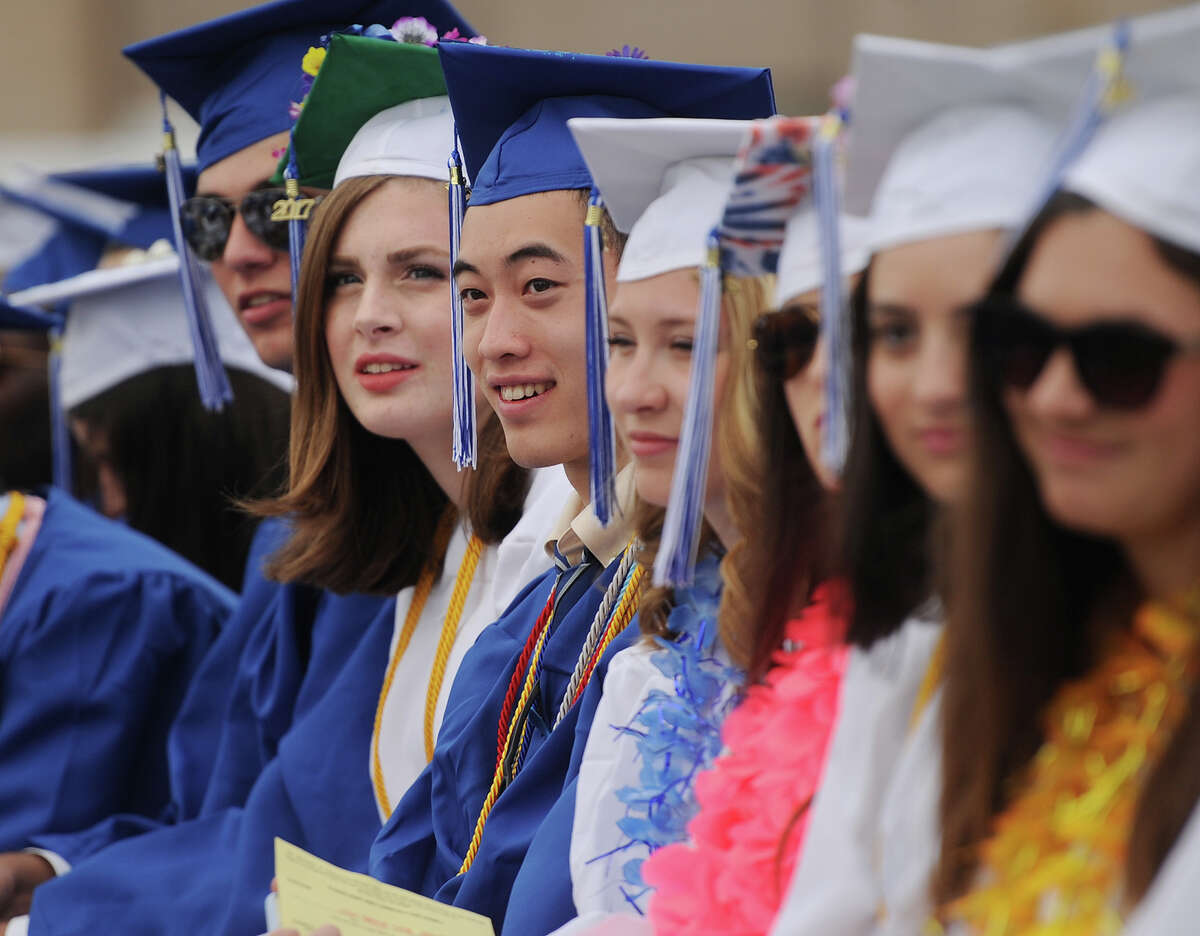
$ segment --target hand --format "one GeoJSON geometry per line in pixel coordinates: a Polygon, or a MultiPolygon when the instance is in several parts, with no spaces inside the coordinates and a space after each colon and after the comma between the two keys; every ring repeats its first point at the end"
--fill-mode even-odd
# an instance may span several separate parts
{"type": "Polygon", "coordinates": [[[23,852],[0,853],[0,920],[8,920],[15,916],[27,914],[31,907],[33,891],[39,885],[55,877],[52,867],[45,859],[37,855],[23,852]]]}
{"type": "MultiPolygon", "coordinates": [[[[337,927],[330,924],[326,924],[319,927],[310,934],[310,936],[340,936],[340,932],[337,927]]],[[[267,936],[300,936],[299,931],[288,929],[280,929],[272,932],[267,936]]]]}

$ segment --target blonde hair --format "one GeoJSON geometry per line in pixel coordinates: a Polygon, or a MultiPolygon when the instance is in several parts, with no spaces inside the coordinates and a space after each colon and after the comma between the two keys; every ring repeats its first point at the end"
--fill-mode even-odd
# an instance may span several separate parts
{"type": "MultiPolygon", "coordinates": [[[[715,410],[712,457],[719,458],[730,508],[741,532],[749,528],[741,523],[737,503],[751,494],[763,467],[759,426],[760,401],[756,363],[750,341],[756,319],[768,309],[774,289],[774,276],[751,278],[723,276],[721,312],[726,324],[729,376],[715,410]]],[[[731,545],[720,566],[725,585],[718,625],[721,639],[734,661],[742,665],[749,657],[753,643],[747,648],[745,628],[736,614],[725,609],[732,596],[734,605],[743,604],[738,596],[739,584],[735,581],[731,592],[729,574],[744,546],[744,539],[731,545]]],[[[674,604],[674,592],[668,588],[649,588],[643,596],[639,612],[641,633],[648,635],[668,635],[667,619],[674,604]]],[[[639,500],[635,514],[635,526],[643,546],[640,562],[645,566],[652,566],[659,548],[664,510],[639,500]]],[[[700,551],[714,547],[717,539],[707,522],[703,529],[700,551]]]]}

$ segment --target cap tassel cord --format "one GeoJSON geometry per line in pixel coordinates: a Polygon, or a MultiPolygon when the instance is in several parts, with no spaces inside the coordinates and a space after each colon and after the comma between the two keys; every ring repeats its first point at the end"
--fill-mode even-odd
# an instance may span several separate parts
{"type": "MultiPolygon", "coordinates": [[[[451,292],[452,332],[453,410],[452,459],[459,470],[477,465],[476,401],[474,376],[467,364],[464,352],[464,315],[461,295],[456,285],[452,284],[451,292]]],[[[466,204],[466,186],[457,144],[449,157],[449,217],[451,270],[458,259],[466,204]]]]}
{"type": "Polygon", "coordinates": [[[693,347],[689,393],[683,420],[669,499],[662,530],[659,551],[655,560],[653,580],[656,586],[680,587],[692,584],[703,517],[713,424],[715,371],[718,346],[722,290],[719,242],[715,229],[709,236],[707,259],[700,273],[700,304],[693,347]]]}
{"type": "MultiPolygon", "coordinates": [[[[307,231],[307,220],[310,215],[314,201],[310,199],[301,199],[295,153],[296,149],[294,144],[289,146],[288,162],[284,175],[286,197],[283,203],[282,213],[287,215],[291,287],[294,313],[296,300],[299,294],[299,283],[303,252],[307,231]]],[[[280,202],[273,207],[279,211],[280,202]]]]}
{"type": "Polygon", "coordinates": [[[840,245],[840,201],[838,181],[837,143],[842,125],[840,115],[832,111],[824,120],[813,144],[813,194],[818,223],[822,274],[821,311],[821,333],[825,341],[828,363],[826,381],[826,408],[821,457],[830,470],[840,475],[844,467],[849,447],[850,427],[850,389],[848,377],[851,367],[851,355],[840,245]]]}
{"type": "Polygon", "coordinates": [[[181,287],[194,351],[194,364],[202,406],[211,411],[221,411],[234,397],[221,360],[219,346],[205,300],[201,271],[183,236],[181,210],[184,199],[184,185],[179,154],[175,145],[174,132],[167,113],[165,93],[160,93],[164,137],[163,160],[174,239],[179,257],[181,287]]]}
{"type": "Polygon", "coordinates": [[[1032,222],[1058,190],[1066,172],[1085,150],[1100,127],[1133,94],[1125,76],[1124,65],[1131,42],[1131,29],[1126,19],[1114,23],[1112,35],[1098,52],[1096,62],[1072,113],[1072,117],[1057,142],[1034,201],[1025,214],[1026,222],[1014,230],[1007,239],[1000,267],[1005,267],[1009,256],[1032,222]]]}
{"type": "Polygon", "coordinates": [[[608,361],[608,329],[602,229],[603,201],[597,189],[593,187],[585,222],[584,249],[586,308],[586,357],[588,406],[590,489],[593,512],[602,525],[608,525],[616,508],[615,476],[616,472],[616,451],[613,425],[605,394],[605,386],[608,361]]]}
{"type": "Polygon", "coordinates": [[[73,470],[71,442],[66,417],[61,404],[62,326],[56,326],[50,333],[49,376],[52,458],[52,483],[61,490],[71,493],[73,482],[73,470]]]}

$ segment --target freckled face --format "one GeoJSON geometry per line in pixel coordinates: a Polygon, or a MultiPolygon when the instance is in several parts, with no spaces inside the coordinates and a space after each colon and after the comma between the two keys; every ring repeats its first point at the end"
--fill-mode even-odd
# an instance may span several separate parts
{"type": "Polygon", "coordinates": [[[341,395],[358,421],[371,433],[416,444],[443,439],[448,459],[452,414],[452,383],[449,274],[449,240],[445,217],[444,195],[438,183],[424,179],[400,178],[388,181],[365,198],[344,223],[329,261],[325,308],[325,335],[329,357],[341,395]]]}

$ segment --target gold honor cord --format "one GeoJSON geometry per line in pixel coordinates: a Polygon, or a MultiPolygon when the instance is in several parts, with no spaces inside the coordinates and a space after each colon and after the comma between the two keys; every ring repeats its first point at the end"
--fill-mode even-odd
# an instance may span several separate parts
{"type": "Polygon", "coordinates": [[[25,499],[21,492],[11,491],[9,507],[0,523],[0,573],[1,575],[17,542],[17,531],[21,519],[24,513],[25,499]]]}
{"type": "MultiPolygon", "coordinates": [[[[434,552],[424,568],[414,589],[408,612],[394,651],[390,659],[376,710],[372,741],[372,781],[379,808],[383,814],[390,815],[393,807],[388,798],[379,748],[384,707],[392,686],[398,664],[403,657],[419,622],[434,582],[436,566],[443,558],[457,518],[454,510],[446,510],[434,538],[434,552]]],[[[465,603],[484,545],[477,535],[472,535],[458,572],[450,603],[444,620],[427,693],[424,735],[427,761],[432,758],[433,740],[433,717],[445,672],[446,661],[452,648],[465,603]]]]}
{"type": "Polygon", "coordinates": [[[910,717],[909,731],[914,731],[932,699],[934,694],[940,686],[944,675],[946,652],[946,639],[944,631],[939,637],[920,684],[918,690],[910,717]]]}

